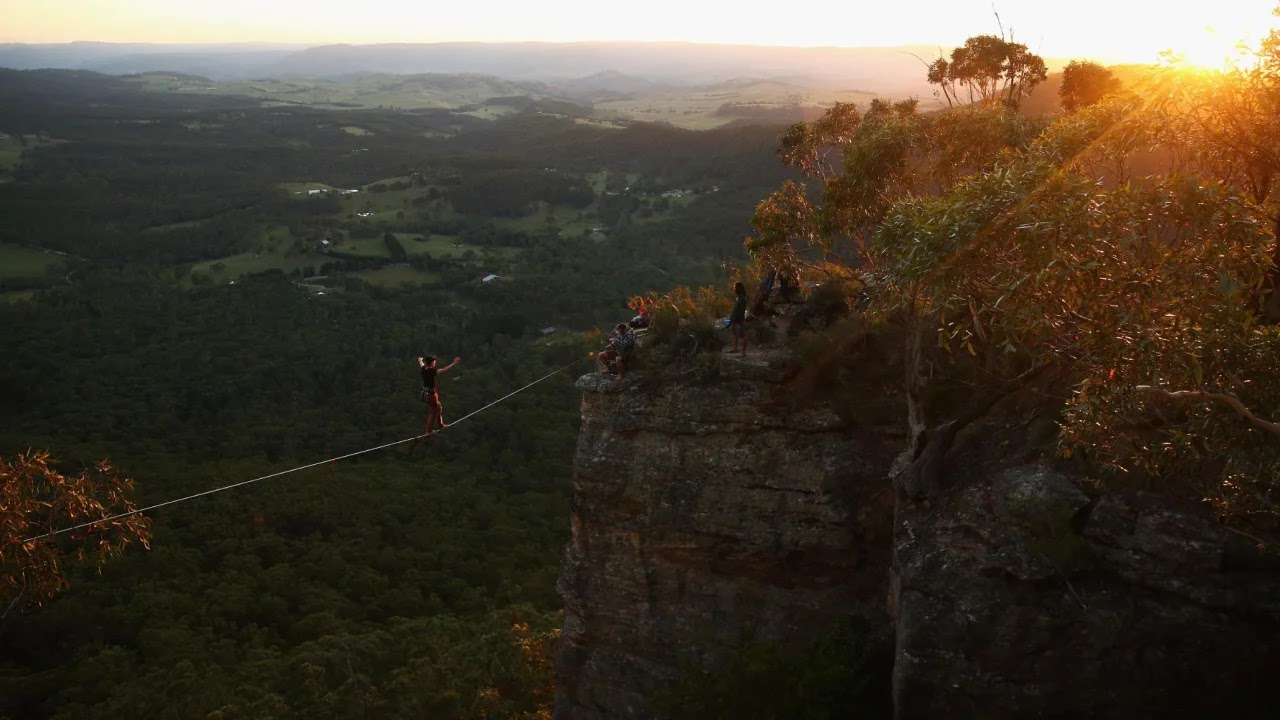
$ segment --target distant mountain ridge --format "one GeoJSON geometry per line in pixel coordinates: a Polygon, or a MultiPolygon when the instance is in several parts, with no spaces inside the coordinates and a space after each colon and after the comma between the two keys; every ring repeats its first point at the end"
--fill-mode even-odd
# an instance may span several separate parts
{"type": "Polygon", "coordinates": [[[939,49],[931,46],[839,48],[814,48],[650,42],[502,43],[452,43],[308,46],[271,44],[161,45],[82,42],[52,45],[0,44],[0,67],[19,69],[58,68],[121,74],[166,71],[206,76],[214,80],[315,78],[340,79],[369,74],[482,74],[517,80],[549,82],[586,91],[647,92],[657,85],[687,87],[712,84],[744,77],[798,81],[897,95],[930,93],[919,58],[935,55],[939,49]]]}
{"type": "Polygon", "coordinates": [[[628,75],[611,69],[596,72],[586,76],[560,82],[561,85],[581,91],[608,91],[622,93],[629,93],[651,91],[660,85],[655,82],[644,78],[628,75]]]}

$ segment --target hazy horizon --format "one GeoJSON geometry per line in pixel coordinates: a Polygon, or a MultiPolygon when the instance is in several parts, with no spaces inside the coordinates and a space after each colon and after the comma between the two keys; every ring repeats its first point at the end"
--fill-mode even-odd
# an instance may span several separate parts
{"type": "Polygon", "coordinates": [[[599,5],[581,0],[567,0],[536,6],[520,3],[433,7],[397,0],[367,0],[357,5],[336,0],[276,0],[266,7],[250,0],[180,5],[162,0],[1,0],[8,18],[0,43],[35,44],[96,43],[218,46],[222,45],[293,46],[473,43],[669,43],[798,48],[888,48],[910,46],[956,46],[972,35],[1005,31],[1045,57],[1097,59],[1106,62],[1154,62],[1164,49],[1182,53],[1195,63],[1210,64],[1228,55],[1238,41],[1254,42],[1272,24],[1273,0],[1226,0],[1171,12],[1167,3],[1148,0],[1121,3],[1093,0],[1050,6],[1034,0],[1006,0],[993,4],[1001,16],[998,24],[990,0],[953,0],[949,2],[906,2],[887,7],[863,8],[822,0],[799,0],[783,15],[776,5],[757,2],[684,2],[656,0],[638,9],[602,11],[599,5]]]}

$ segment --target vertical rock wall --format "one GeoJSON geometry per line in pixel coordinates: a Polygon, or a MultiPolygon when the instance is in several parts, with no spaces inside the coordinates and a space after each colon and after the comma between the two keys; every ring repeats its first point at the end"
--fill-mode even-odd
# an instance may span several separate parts
{"type": "Polygon", "coordinates": [[[897,647],[894,674],[895,716],[901,720],[952,717],[1039,718],[1271,718],[1280,714],[1276,678],[1280,668],[1280,563],[1251,540],[1148,494],[1087,494],[1077,481],[1042,467],[1017,467],[967,484],[929,508],[901,508],[896,536],[893,593],[897,647]]]}
{"type": "Polygon", "coordinates": [[[649,718],[651,697],[690,668],[712,667],[746,637],[803,643],[850,615],[866,619],[888,632],[885,610],[892,498],[882,479],[892,451],[871,430],[853,428],[827,407],[788,408],[775,401],[786,390],[782,372],[762,361],[746,362],[734,359],[715,383],[671,382],[656,388],[606,381],[597,376],[582,377],[583,423],[576,455],[572,537],[561,568],[560,589],[566,604],[564,630],[557,662],[560,692],[556,714],[563,718],[649,718]]]}
{"type": "MultiPolygon", "coordinates": [[[[896,640],[893,698],[897,718],[1275,718],[1280,698],[1280,564],[1275,553],[1157,495],[1098,491],[1040,464],[1003,468],[998,461],[969,453],[960,484],[921,504],[895,503],[886,474],[904,436],[893,424],[859,418],[842,397],[840,416],[825,404],[795,406],[781,401],[790,393],[784,370],[761,359],[726,361],[716,379],[612,382],[593,375],[582,378],[583,422],[576,454],[572,536],[560,573],[566,620],[557,659],[557,718],[651,718],[653,697],[690,670],[715,668],[749,638],[805,644],[845,617],[859,618],[896,640]]],[[[973,429],[979,445],[1009,445],[995,424],[973,429]]]]}

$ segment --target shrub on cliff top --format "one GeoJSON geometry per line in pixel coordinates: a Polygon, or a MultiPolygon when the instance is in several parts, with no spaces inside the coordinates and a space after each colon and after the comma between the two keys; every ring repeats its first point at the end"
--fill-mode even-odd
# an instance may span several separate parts
{"type": "Polygon", "coordinates": [[[1228,518],[1280,532],[1280,503],[1276,503],[1280,436],[1280,334],[1272,325],[1280,316],[1280,131],[1280,29],[1274,29],[1257,52],[1258,64],[1213,74],[1170,71],[1137,96],[1113,99],[1053,120],[1030,119],[1000,106],[967,106],[925,115],[912,103],[873,102],[864,110],[840,103],[818,120],[793,126],[782,136],[779,156],[801,174],[758,205],[748,248],[761,263],[783,267],[817,255],[835,275],[866,283],[869,317],[904,325],[908,443],[897,464],[896,487],[908,497],[923,498],[943,490],[958,435],[1006,399],[1050,379],[1074,388],[1063,423],[1062,453],[1085,451],[1099,473],[1116,479],[1144,472],[1172,489],[1189,480],[1228,518]],[[946,391],[947,403],[932,402],[939,389],[946,391]]]}
{"type": "Polygon", "coordinates": [[[719,350],[725,345],[716,321],[727,314],[732,302],[725,293],[709,287],[700,288],[695,292],[682,285],[665,294],[650,294],[645,303],[653,319],[649,331],[648,354],[661,361],[669,363],[701,353],[719,350]]]}

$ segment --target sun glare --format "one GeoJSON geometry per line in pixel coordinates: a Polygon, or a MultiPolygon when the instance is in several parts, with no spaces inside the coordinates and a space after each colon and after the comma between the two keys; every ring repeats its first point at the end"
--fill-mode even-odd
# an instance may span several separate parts
{"type": "Polygon", "coordinates": [[[1206,70],[1222,70],[1234,67],[1248,67],[1257,62],[1256,58],[1250,49],[1251,41],[1256,40],[1247,36],[1224,33],[1210,27],[1168,48],[1167,57],[1174,63],[1187,65],[1206,70]]]}
{"type": "Polygon", "coordinates": [[[954,47],[974,35],[1006,28],[1047,60],[1092,59],[1107,63],[1153,63],[1163,49],[1189,67],[1217,68],[1250,61],[1235,48],[1241,40],[1252,46],[1279,20],[1270,16],[1277,0],[1214,0],[1210,2],[1171,4],[1166,0],[1075,0],[1067,6],[1035,0],[997,0],[1002,25],[996,25],[990,0],[918,0],[895,3],[851,3],[846,0],[797,0],[793,12],[777,13],[774,4],[759,0],[647,0],[643,9],[628,10],[622,23],[592,0],[553,0],[545,5],[519,0],[491,0],[487,3],[436,3],[413,0],[277,0],[220,0],[216,2],[161,0],[0,0],[0,42],[63,42],[75,40],[169,43],[242,42],[289,42],[302,44],[471,41],[668,41],[810,46],[875,46],[920,44],[932,47],[954,47]]]}
{"type": "Polygon", "coordinates": [[[1179,47],[1170,47],[1169,52],[1172,59],[1199,68],[1210,70],[1224,69],[1248,59],[1248,54],[1242,53],[1241,41],[1226,41],[1215,33],[1179,47]]]}

